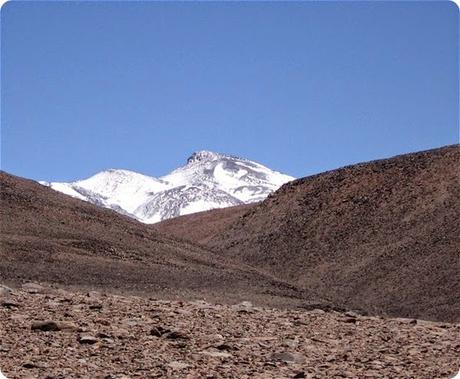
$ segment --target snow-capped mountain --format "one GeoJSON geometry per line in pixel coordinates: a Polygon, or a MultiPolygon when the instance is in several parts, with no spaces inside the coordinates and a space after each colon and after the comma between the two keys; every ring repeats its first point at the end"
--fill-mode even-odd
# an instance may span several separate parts
{"type": "Polygon", "coordinates": [[[155,178],[126,170],[112,169],[101,172],[87,179],[69,183],[45,182],[41,183],[66,194],[98,205],[113,209],[118,212],[134,217],[144,223],[153,223],[178,216],[217,208],[221,208],[260,201],[277,189],[283,184],[294,179],[293,177],[274,171],[258,163],[238,157],[207,151],[200,151],[192,154],[185,165],[160,178],[155,178]]]}

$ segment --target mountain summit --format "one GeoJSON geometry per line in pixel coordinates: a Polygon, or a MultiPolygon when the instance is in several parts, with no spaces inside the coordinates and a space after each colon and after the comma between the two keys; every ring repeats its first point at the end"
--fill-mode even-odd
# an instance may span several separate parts
{"type": "Polygon", "coordinates": [[[178,216],[207,210],[257,202],[264,199],[283,184],[294,179],[293,177],[274,171],[256,162],[234,156],[204,150],[195,152],[188,158],[185,165],[160,178],[156,178],[140,174],[132,171],[117,169],[111,169],[100,172],[89,178],[69,183],[45,182],[40,183],[66,194],[116,211],[135,218],[144,223],[153,223],[178,216]]]}
{"type": "Polygon", "coordinates": [[[225,157],[230,157],[230,156],[204,150],[200,151],[198,151],[193,153],[187,160],[187,164],[188,164],[196,162],[211,161],[219,159],[225,157]]]}

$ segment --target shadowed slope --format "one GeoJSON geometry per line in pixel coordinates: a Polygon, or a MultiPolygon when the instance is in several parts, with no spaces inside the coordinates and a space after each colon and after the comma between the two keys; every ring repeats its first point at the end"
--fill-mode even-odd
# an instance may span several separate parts
{"type": "Polygon", "coordinates": [[[452,321],[460,321],[460,148],[457,145],[348,167],[305,178],[286,184],[265,201],[253,207],[220,235],[213,237],[208,244],[223,255],[235,257],[248,264],[260,268],[307,290],[311,295],[326,298],[336,305],[361,309],[374,313],[452,321]]]}

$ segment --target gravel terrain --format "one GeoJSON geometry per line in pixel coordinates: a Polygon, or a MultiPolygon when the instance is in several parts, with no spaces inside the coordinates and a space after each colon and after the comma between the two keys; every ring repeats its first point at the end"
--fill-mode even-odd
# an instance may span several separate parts
{"type": "Polygon", "coordinates": [[[390,319],[360,316],[352,312],[285,310],[255,307],[248,302],[232,305],[213,304],[200,300],[190,302],[170,301],[142,297],[110,295],[98,292],[72,292],[28,283],[10,293],[6,288],[0,294],[0,367],[7,378],[124,378],[323,378],[415,378],[420,379],[451,378],[460,366],[460,325],[405,319],[390,319]]]}

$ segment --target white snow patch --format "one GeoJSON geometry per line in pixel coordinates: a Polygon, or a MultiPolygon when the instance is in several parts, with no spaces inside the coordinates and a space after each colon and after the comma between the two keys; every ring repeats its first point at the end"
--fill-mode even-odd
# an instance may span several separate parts
{"type": "Polygon", "coordinates": [[[113,209],[131,214],[143,223],[154,223],[166,218],[235,205],[260,201],[276,190],[283,184],[294,179],[294,178],[272,170],[258,163],[235,157],[207,151],[200,151],[195,153],[187,160],[187,164],[160,178],[155,178],[127,170],[110,169],[99,173],[87,179],[69,183],[41,183],[71,196],[113,209]],[[194,187],[201,188],[197,191],[189,191],[194,187]]]}
{"type": "Polygon", "coordinates": [[[86,200],[86,198],[78,192],[73,189],[70,183],[51,183],[50,186],[53,189],[60,192],[71,196],[82,200],[86,200]]]}

